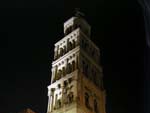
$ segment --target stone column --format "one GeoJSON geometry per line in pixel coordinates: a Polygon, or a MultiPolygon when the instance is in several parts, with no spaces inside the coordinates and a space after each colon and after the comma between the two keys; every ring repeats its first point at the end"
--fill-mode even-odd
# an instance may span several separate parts
{"type": "Polygon", "coordinates": [[[50,103],[50,95],[48,95],[48,104],[47,113],[49,113],[51,109],[50,106],[51,108],[50,103]]]}
{"type": "Polygon", "coordinates": [[[55,81],[58,73],[58,66],[55,67],[54,76],[55,81]]]}
{"type": "Polygon", "coordinates": [[[52,68],[51,71],[52,72],[51,79],[51,83],[52,85],[53,81],[55,74],[54,76],[55,68],[52,68]]]}
{"type": "Polygon", "coordinates": [[[62,96],[61,101],[63,107],[64,104],[64,85],[62,84],[61,83],[62,87],[62,96]]]}
{"type": "Polygon", "coordinates": [[[50,113],[51,111],[51,102],[52,104],[51,92],[52,91],[48,90],[48,104],[47,113],[50,113]]]}
{"type": "Polygon", "coordinates": [[[54,60],[58,59],[57,58],[57,48],[55,46],[54,53],[54,60]]]}
{"type": "Polygon", "coordinates": [[[69,39],[67,39],[67,48],[66,46],[67,49],[67,53],[69,50],[69,39]]]}
{"type": "Polygon", "coordinates": [[[78,65],[79,61],[78,58],[79,58],[77,54],[76,56],[75,65],[75,69],[78,69],[78,65]]]}
{"type": "MultiPolygon", "coordinates": [[[[80,42],[80,40],[79,36],[77,36],[76,44],[74,45],[78,46],[80,42]]],[[[76,34],[78,35],[80,34],[76,34]]]]}
{"type": "Polygon", "coordinates": [[[68,60],[67,58],[65,62],[66,70],[66,74],[68,74],[68,60]]]}
{"type": "Polygon", "coordinates": [[[51,96],[50,105],[50,112],[52,112],[54,107],[53,105],[54,103],[54,93],[55,89],[53,88],[51,89],[51,93],[50,98],[51,96]]]}

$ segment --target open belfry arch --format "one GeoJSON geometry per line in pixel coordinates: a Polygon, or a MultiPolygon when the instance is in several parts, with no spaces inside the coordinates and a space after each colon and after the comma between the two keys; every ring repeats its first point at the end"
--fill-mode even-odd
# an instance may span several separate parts
{"type": "Polygon", "coordinates": [[[55,44],[54,53],[54,60],[52,63],[52,68],[51,83],[48,87],[48,106],[47,113],[106,113],[105,108],[105,91],[103,87],[103,73],[102,68],[100,64],[100,51],[98,47],[90,40],[91,31],[91,27],[90,26],[85,20],[80,12],[77,12],[75,16],[71,18],[64,23],[64,37],[55,44]]]}

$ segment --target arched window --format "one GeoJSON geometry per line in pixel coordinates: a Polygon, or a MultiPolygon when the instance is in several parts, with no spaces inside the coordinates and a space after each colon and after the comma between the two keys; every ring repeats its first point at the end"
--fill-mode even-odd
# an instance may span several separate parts
{"type": "Polygon", "coordinates": [[[86,64],[85,67],[85,75],[88,79],[88,72],[89,68],[88,70],[88,64],[86,64]]]}
{"type": "Polygon", "coordinates": [[[70,92],[68,95],[68,103],[74,102],[73,101],[73,92],[70,92]]]}
{"type": "Polygon", "coordinates": [[[95,59],[95,50],[93,49],[91,53],[91,54],[95,59]]]}
{"type": "Polygon", "coordinates": [[[89,69],[90,73],[89,71],[89,79],[92,81],[94,81],[94,78],[91,67],[89,69]]]}
{"type": "Polygon", "coordinates": [[[69,37],[67,40],[67,48],[66,52],[68,52],[70,47],[68,46],[70,46],[69,43],[69,37]]]}
{"type": "Polygon", "coordinates": [[[94,111],[95,113],[99,113],[98,110],[98,105],[96,99],[94,99],[94,111]]]}
{"type": "Polygon", "coordinates": [[[72,64],[72,71],[75,71],[75,61],[73,61],[72,64]]]}
{"type": "Polygon", "coordinates": [[[81,39],[81,47],[84,48],[84,41],[85,40],[81,39]]]}
{"type": "Polygon", "coordinates": [[[64,49],[63,53],[64,52],[63,54],[66,54],[67,50],[66,46],[64,46],[63,51],[64,49]]]}
{"type": "Polygon", "coordinates": [[[57,105],[58,95],[56,93],[55,98],[55,109],[57,109],[57,105]]]}
{"type": "MultiPolygon", "coordinates": [[[[66,88],[68,84],[68,82],[66,81],[64,81],[64,87],[66,88]]],[[[67,94],[67,89],[66,92],[67,94]]]]}
{"type": "Polygon", "coordinates": [[[73,41],[73,48],[77,47],[76,46],[76,43],[74,39],[73,41]]]}
{"type": "Polygon", "coordinates": [[[69,62],[68,66],[69,64],[69,73],[73,72],[72,71],[72,66],[69,62]]]}
{"type": "Polygon", "coordinates": [[[65,32],[65,35],[68,35],[69,33],[69,28],[67,28],[65,32]]]}
{"type": "Polygon", "coordinates": [[[62,75],[65,76],[66,75],[66,71],[64,66],[62,69],[62,75]]]}
{"type": "Polygon", "coordinates": [[[71,33],[72,29],[71,25],[68,29],[68,34],[71,33]]]}
{"type": "Polygon", "coordinates": [[[61,100],[59,98],[57,101],[57,109],[61,107],[61,100]]]}
{"type": "Polygon", "coordinates": [[[72,50],[73,46],[72,48],[72,42],[69,42],[69,50],[72,50]]]}
{"type": "Polygon", "coordinates": [[[58,66],[56,65],[54,73],[53,83],[57,80],[58,68],[58,66]]]}
{"type": "Polygon", "coordinates": [[[58,56],[57,57],[58,54],[56,53],[58,53],[56,49],[54,52],[54,60],[56,60],[58,56]]]}
{"type": "Polygon", "coordinates": [[[63,48],[60,48],[60,57],[63,56],[63,48]]]}
{"type": "Polygon", "coordinates": [[[74,29],[77,29],[78,27],[78,25],[76,23],[74,26],[74,29]]]}
{"type": "Polygon", "coordinates": [[[73,26],[70,26],[70,34],[73,30],[73,26]]]}
{"type": "Polygon", "coordinates": [[[72,66],[69,62],[67,65],[67,74],[71,73],[72,71],[72,66]]]}
{"type": "Polygon", "coordinates": [[[82,61],[82,68],[84,75],[85,73],[85,63],[86,62],[82,61]]]}
{"type": "Polygon", "coordinates": [[[98,85],[97,82],[97,77],[96,72],[93,68],[92,70],[93,82],[97,85],[98,85]]]}
{"type": "Polygon", "coordinates": [[[81,25],[79,25],[78,26],[81,30],[81,25]]]}
{"type": "Polygon", "coordinates": [[[89,94],[87,93],[85,93],[85,106],[88,108],[90,108],[89,99],[89,94]]]}
{"type": "Polygon", "coordinates": [[[59,80],[61,78],[62,74],[62,70],[58,70],[57,77],[56,75],[56,80],[59,80]]]}
{"type": "Polygon", "coordinates": [[[56,48],[54,52],[54,60],[58,59],[58,55],[59,45],[56,47],[54,48],[56,48]]]}

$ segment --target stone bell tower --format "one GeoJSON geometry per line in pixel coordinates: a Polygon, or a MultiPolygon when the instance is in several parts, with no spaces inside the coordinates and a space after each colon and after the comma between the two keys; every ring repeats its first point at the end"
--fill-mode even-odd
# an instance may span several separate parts
{"type": "Polygon", "coordinates": [[[91,28],[89,24],[85,21],[81,13],[79,12],[75,15],[77,16],[72,17],[64,23],[64,37],[55,44],[54,53],[54,60],[52,63],[52,68],[51,83],[48,87],[48,106],[47,113],[106,113],[105,110],[105,91],[103,87],[103,81],[102,79],[103,75],[102,68],[100,65],[100,51],[98,47],[90,40],[91,28]]]}

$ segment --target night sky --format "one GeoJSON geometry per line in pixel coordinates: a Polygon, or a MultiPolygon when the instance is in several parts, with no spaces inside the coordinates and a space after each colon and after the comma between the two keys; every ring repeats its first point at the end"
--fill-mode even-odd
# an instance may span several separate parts
{"type": "Polygon", "coordinates": [[[51,63],[53,59],[53,49],[55,43],[63,37],[63,23],[72,16],[74,15],[74,9],[79,7],[83,13],[84,12],[86,19],[92,28],[92,41],[96,43],[97,46],[101,48],[101,59],[104,72],[104,83],[107,94],[107,113],[143,113],[144,101],[143,102],[144,88],[144,60],[147,49],[146,43],[143,12],[141,7],[136,0],[81,0],[64,0],[51,0],[47,1],[31,0],[17,0],[13,2],[4,1],[5,3],[0,3],[1,10],[0,11],[0,113],[16,113],[21,110],[28,107],[38,113],[46,113],[47,109],[47,87],[50,83],[51,71],[51,63]]]}

